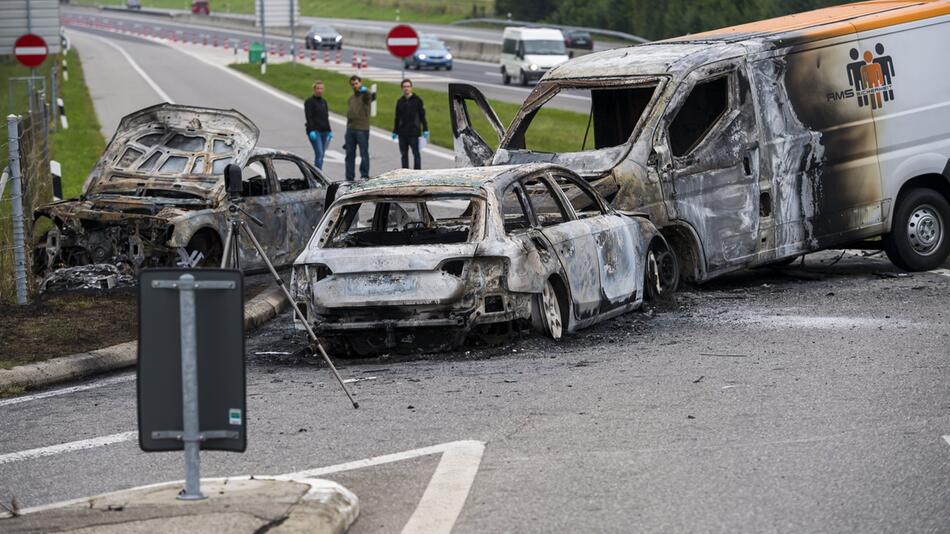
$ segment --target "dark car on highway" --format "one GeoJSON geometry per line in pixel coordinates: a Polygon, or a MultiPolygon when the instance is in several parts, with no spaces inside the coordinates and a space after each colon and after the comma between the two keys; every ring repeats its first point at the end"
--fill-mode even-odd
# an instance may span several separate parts
{"type": "Polygon", "coordinates": [[[343,43],[343,39],[342,35],[329,25],[321,24],[316,24],[311,27],[305,39],[305,47],[308,49],[318,49],[322,48],[337,49],[342,49],[343,43]]]}
{"type": "Polygon", "coordinates": [[[565,45],[568,48],[589,50],[593,50],[593,40],[589,32],[581,30],[563,30],[565,45]]]}
{"type": "Polygon", "coordinates": [[[404,64],[407,69],[412,68],[418,70],[425,68],[452,70],[453,66],[453,56],[445,43],[435,38],[423,36],[420,39],[419,46],[414,54],[404,60],[404,64]]]}

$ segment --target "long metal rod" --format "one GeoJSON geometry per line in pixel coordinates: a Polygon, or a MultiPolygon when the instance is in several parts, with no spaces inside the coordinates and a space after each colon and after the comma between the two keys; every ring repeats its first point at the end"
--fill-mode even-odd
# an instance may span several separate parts
{"type": "Polygon", "coordinates": [[[355,409],[359,409],[359,404],[353,398],[334,365],[319,341],[315,333],[310,326],[306,317],[299,308],[293,299],[280,276],[266,255],[262,247],[253,233],[244,223],[241,228],[251,241],[257,251],[263,259],[269,270],[291,305],[296,315],[304,325],[310,338],[316,345],[321,355],[332,371],[338,382],[355,409]]]}
{"type": "Polygon", "coordinates": [[[295,65],[297,56],[296,51],[295,28],[296,25],[295,16],[294,8],[295,10],[295,0],[289,0],[290,4],[290,18],[291,40],[291,49],[292,61],[295,65]]]}
{"type": "Polygon", "coordinates": [[[177,498],[184,500],[197,500],[205,498],[200,489],[200,436],[198,394],[197,337],[194,285],[196,279],[190,274],[183,274],[179,278],[182,389],[183,395],[183,437],[186,474],[185,489],[177,498]]]}

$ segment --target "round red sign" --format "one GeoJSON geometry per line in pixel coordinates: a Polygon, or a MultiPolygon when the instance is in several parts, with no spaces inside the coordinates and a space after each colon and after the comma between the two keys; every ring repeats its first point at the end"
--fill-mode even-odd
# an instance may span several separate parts
{"type": "Polygon", "coordinates": [[[14,44],[14,54],[17,60],[23,65],[30,68],[34,68],[40,66],[46,58],[48,54],[48,47],[42,37],[34,34],[24,34],[17,39],[14,44]]]}
{"type": "Polygon", "coordinates": [[[394,56],[401,58],[405,58],[410,56],[417,50],[419,43],[419,39],[418,35],[414,29],[407,25],[396,25],[387,35],[386,41],[388,51],[394,56]]]}

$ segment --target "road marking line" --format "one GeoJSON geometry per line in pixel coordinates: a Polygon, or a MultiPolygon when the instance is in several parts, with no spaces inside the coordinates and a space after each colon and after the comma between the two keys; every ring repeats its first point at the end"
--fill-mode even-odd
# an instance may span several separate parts
{"type": "Polygon", "coordinates": [[[7,406],[37,400],[84,391],[106,386],[135,380],[135,374],[128,374],[102,380],[92,383],[52,390],[30,395],[21,396],[0,400],[0,407],[7,406]]]}
{"type": "Polygon", "coordinates": [[[315,478],[322,475],[380,465],[441,453],[442,457],[417,507],[402,530],[403,534],[421,534],[450,533],[465,503],[478,470],[485,447],[484,442],[470,440],[453,442],[314,469],[283,475],[278,478],[315,478]]]}
{"type": "Polygon", "coordinates": [[[124,49],[111,41],[100,36],[87,32],[87,35],[104,43],[119,52],[126,60],[130,65],[164,102],[174,103],[174,100],[166,93],[160,87],[138,64],[124,49]]]}
{"type": "Polygon", "coordinates": [[[33,459],[56,455],[68,452],[72,452],[99,447],[112,444],[130,441],[137,437],[138,431],[130,431],[111,435],[65,443],[52,446],[38,448],[0,455],[0,465],[20,461],[33,459]]]}

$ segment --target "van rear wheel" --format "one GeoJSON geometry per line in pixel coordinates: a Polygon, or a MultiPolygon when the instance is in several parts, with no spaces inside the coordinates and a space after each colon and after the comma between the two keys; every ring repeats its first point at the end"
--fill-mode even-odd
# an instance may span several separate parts
{"type": "Polygon", "coordinates": [[[909,191],[895,208],[891,231],[883,240],[885,252],[892,263],[903,270],[912,271],[925,271],[937,268],[945,261],[950,251],[950,238],[947,233],[950,222],[950,204],[939,192],[926,188],[920,188],[909,191]]]}

